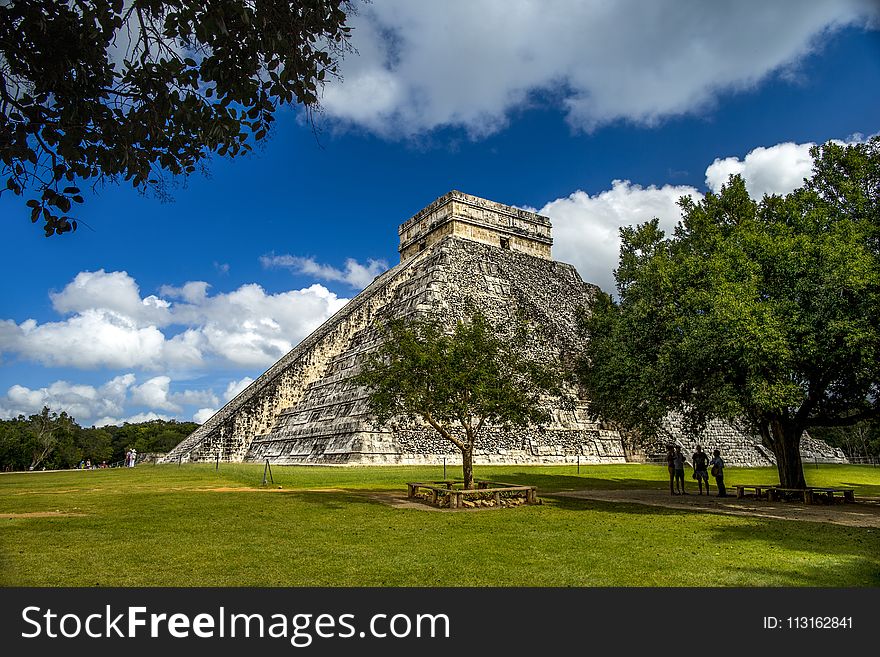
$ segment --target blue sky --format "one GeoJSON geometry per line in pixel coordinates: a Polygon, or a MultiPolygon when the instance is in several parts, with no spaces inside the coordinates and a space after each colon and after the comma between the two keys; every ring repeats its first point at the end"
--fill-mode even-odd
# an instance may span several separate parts
{"type": "Polygon", "coordinates": [[[790,191],[809,171],[808,145],[832,139],[853,142],[880,131],[880,14],[873,2],[743,2],[731,7],[695,2],[615,3],[613,8],[558,1],[412,3],[399,0],[374,0],[353,19],[357,52],[345,58],[344,81],[326,88],[318,139],[291,108],[280,112],[272,138],[255,154],[233,161],[214,158],[207,173],[177,181],[168,204],[124,186],[108,186],[87,195],[77,233],[47,240],[30,222],[19,199],[0,195],[4,223],[3,292],[0,302],[0,417],[35,412],[44,404],[71,411],[83,424],[150,418],[204,419],[358,292],[378,272],[397,263],[397,225],[450,188],[543,212],[554,221],[554,257],[575,264],[585,279],[609,288],[617,251],[617,227],[657,217],[669,228],[678,218],[675,199],[717,188],[731,172],[743,173],[753,195],[790,191]]]}

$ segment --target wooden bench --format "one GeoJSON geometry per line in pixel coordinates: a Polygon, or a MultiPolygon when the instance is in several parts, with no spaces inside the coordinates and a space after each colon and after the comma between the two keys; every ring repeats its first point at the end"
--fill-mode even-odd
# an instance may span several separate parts
{"type": "Polygon", "coordinates": [[[736,498],[744,498],[747,489],[755,491],[755,498],[762,498],[770,489],[774,487],[773,485],[759,485],[737,484],[731,485],[737,489],[736,498]]]}
{"type": "Polygon", "coordinates": [[[801,489],[797,488],[787,488],[776,486],[769,489],[769,497],[772,502],[780,499],[780,493],[791,493],[802,497],[805,504],[812,504],[816,503],[819,496],[823,496],[833,503],[835,493],[841,493],[845,503],[854,503],[854,490],[851,488],[813,487],[809,487],[801,489]]]}
{"type": "Polygon", "coordinates": [[[408,498],[416,497],[419,489],[424,488],[428,489],[435,488],[439,488],[442,483],[446,490],[451,490],[455,482],[454,480],[435,480],[437,481],[408,483],[408,498]]]}
{"type": "Polygon", "coordinates": [[[845,503],[855,503],[854,493],[854,489],[850,488],[825,488],[822,487],[818,488],[812,488],[814,492],[826,493],[829,499],[833,500],[835,493],[842,493],[845,503]]]}

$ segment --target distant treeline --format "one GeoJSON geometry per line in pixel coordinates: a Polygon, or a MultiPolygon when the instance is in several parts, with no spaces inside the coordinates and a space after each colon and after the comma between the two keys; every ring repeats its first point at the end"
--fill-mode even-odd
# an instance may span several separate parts
{"type": "Polygon", "coordinates": [[[822,440],[832,446],[840,448],[850,459],[880,459],[880,420],[873,420],[860,422],[854,425],[843,427],[832,427],[810,428],[809,433],[814,437],[822,440]]]}
{"type": "Polygon", "coordinates": [[[26,417],[20,414],[16,419],[0,420],[0,470],[58,469],[75,468],[82,461],[90,460],[93,465],[117,463],[124,460],[126,450],[134,448],[139,454],[168,452],[200,425],[196,423],[158,420],[138,423],[126,423],[122,425],[84,428],[65,412],[57,413],[44,406],[41,413],[26,417]]]}

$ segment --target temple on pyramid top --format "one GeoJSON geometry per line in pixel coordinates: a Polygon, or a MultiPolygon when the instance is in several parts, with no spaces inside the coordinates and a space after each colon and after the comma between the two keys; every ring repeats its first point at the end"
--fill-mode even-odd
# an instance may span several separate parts
{"type": "Polygon", "coordinates": [[[449,235],[454,236],[550,260],[552,243],[550,218],[535,213],[453,190],[439,198],[399,226],[400,245],[399,250],[402,263],[449,235]]]}

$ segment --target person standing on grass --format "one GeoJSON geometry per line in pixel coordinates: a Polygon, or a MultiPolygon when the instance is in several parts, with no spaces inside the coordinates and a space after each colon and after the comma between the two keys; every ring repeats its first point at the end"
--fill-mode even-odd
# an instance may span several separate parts
{"type": "Polygon", "coordinates": [[[712,467],[711,473],[715,477],[718,490],[718,497],[727,497],[723,476],[724,462],[720,455],[720,450],[716,449],[713,453],[713,459],[709,462],[712,467]]]}
{"type": "Polygon", "coordinates": [[[676,445],[674,449],[674,457],[673,461],[674,465],[674,476],[676,488],[679,492],[676,494],[686,495],[684,479],[684,469],[686,461],[679,445],[676,445]]]}
{"type": "Polygon", "coordinates": [[[692,456],[692,461],[694,469],[694,478],[698,481],[699,489],[699,494],[703,495],[703,483],[705,480],[706,494],[709,495],[708,472],[708,463],[709,459],[707,454],[702,450],[701,445],[697,444],[696,450],[692,456]]]}
{"type": "Polygon", "coordinates": [[[667,447],[667,457],[666,457],[668,469],[669,477],[670,492],[673,496],[676,494],[674,487],[674,479],[675,469],[674,462],[675,454],[673,445],[669,444],[667,447]]]}

